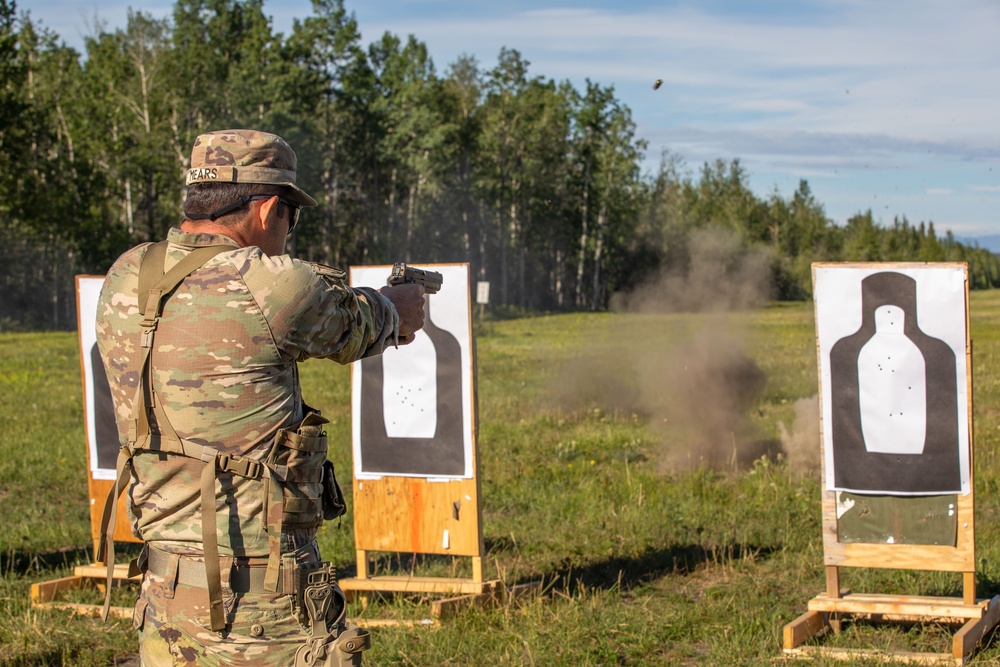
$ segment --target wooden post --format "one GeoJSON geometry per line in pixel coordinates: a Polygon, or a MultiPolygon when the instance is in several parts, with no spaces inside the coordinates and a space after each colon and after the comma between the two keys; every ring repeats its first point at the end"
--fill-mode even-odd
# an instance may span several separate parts
{"type": "Polygon", "coordinates": [[[834,565],[829,565],[825,567],[826,573],[826,591],[827,597],[834,598],[840,598],[839,568],[834,565]]]}
{"type": "Polygon", "coordinates": [[[963,600],[965,604],[971,605],[976,603],[976,587],[975,572],[965,572],[963,575],[963,600]]]}
{"type": "Polygon", "coordinates": [[[362,579],[368,579],[368,574],[367,551],[363,550],[356,550],[356,554],[357,578],[362,579]]]}

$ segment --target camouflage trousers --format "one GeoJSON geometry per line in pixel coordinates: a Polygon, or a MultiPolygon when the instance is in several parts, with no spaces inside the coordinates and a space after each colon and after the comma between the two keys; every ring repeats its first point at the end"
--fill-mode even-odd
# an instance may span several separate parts
{"type": "MultiPolygon", "coordinates": [[[[207,588],[174,583],[152,572],[146,572],[133,617],[133,624],[139,632],[140,659],[144,667],[172,667],[178,664],[195,664],[208,667],[261,667],[294,665],[296,651],[311,638],[309,630],[301,625],[294,608],[294,595],[287,593],[269,594],[233,593],[223,582],[224,602],[227,614],[226,632],[213,632],[210,628],[207,588]]],[[[320,558],[314,543],[293,554],[304,562],[317,562],[320,558]]],[[[231,563],[223,559],[224,569],[231,563]]]]}

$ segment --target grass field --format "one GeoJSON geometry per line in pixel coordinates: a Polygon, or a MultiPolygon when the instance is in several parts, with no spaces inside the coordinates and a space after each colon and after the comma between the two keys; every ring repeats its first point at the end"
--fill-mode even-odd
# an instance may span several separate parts
{"type": "MultiPolygon", "coordinates": [[[[824,584],[815,416],[816,362],[811,304],[776,304],[753,313],[652,315],[570,314],[477,324],[480,458],[487,576],[513,583],[543,580],[544,594],[501,609],[471,611],[436,628],[378,628],[366,665],[771,665],[781,662],[781,627],[801,613],[824,584]]],[[[89,562],[90,530],[77,342],[74,334],[0,334],[0,542],[3,570],[0,580],[0,665],[112,665],[135,656],[135,634],[126,621],[101,622],[56,611],[30,608],[29,584],[68,575],[73,565],[89,562]]],[[[977,552],[980,598],[1000,593],[1000,462],[996,456],[1000,426],[1000,292],[972,294],[977,552]]],[[[338,470],[350,470],[349,369],[312,361],[301,368],[306,398],[331,418],[330,435],[338,470]]],[[[857,591],[922,595],[961,595],[960,575],[892,570],[853,570],[842,574],[843,584],[857,591]]],[[[923,651],[947,651],[949,634],[937,626],[852,625],[827,644],[923,651]]],[[[339,526],[330,523],[320,534],[324,554],[347,576],[355,570],[351,515],[339,526]]],[[[381,566],[434,575],[466,574],[467,561],[384,555],[381,566]]],[[[427,599],[397,597],[352,614],[383,618],[426,618],[427,599]]],[[[989,641],[973,664],[1000,664],[1000,642],[989,641]]]]}

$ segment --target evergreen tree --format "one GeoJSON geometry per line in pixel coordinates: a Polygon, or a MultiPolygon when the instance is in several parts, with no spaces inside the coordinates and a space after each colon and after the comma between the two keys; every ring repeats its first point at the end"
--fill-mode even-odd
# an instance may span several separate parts
{"type": "Polygon", "coordinates": [[[170,19],[129,11],[124,29],[98,30],[86,40],[86,59],[60,42],[58,36],[17,15],[14,0],[0,0],[0,264],[0,326],[73,326],[72,274],[101,273],[131,244],[161,238],[180,218],[190,146],[197,135],[212,128],[255,127],[285,136],[299,155],[299,183],[318,198],[319,207],[306,211],[288,247],[294,255],[339,266],[397,261],[469,261],[476,278],[493,282],[498,307],[521,309],[606,308],[613,294],[659,277],[740,286],[748,266],[761,267],[779,298],[809,298],[813,261],[968,261],[972,288],[1000,286],[1000,260],[990,252],[938,235],[931,220],[913,224],[901,215],[885,226],[868,211],[856,213],[843,226],[832,223],[804,179],[790,196],[756,197],[740,160],[707,162],[692,174],[677,157],[665,152],[659,171],[648,178],[639,172],[645,144],[637,135],[631,112],[609,87],[587,80],[582,89],[529,74],[529,64],[516,49],[502,48],[492,68],[462,55],[439,77],[425,43],[386,34],[365,47],[354,17],[340,0],[313,0],[313,15],[294,22],[290,36],[276,34],[260,0],[177,0],[170,19]]]}

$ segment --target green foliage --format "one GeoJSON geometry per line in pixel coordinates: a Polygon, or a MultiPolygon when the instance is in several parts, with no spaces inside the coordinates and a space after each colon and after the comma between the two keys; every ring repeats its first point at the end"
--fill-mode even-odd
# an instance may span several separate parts
{"type": "MultiPolygon", "coordinates": [[[[275,33],[262,0],[176,0],[170,19],[130,10],[125,27],[88,36],[83,55],[68,48],[51,32],[16,13],[12,0],[0,0],[0,243],[0,286],[8,296],[0,305],[0,328],[71,328],[72,274],[103,274],[122,251],[139,242],[159,239],[182,219],[183,176],[194,137],[207,130],[250,126],[282,134],[298,151],[300,182],[321,204],[305,212],[288,246],[291,255],[338,266],[392,262],[469,262],[476,280],[491,281],[495,312],[602,310],[636,289],[665,280],[685,291],[717,281],[728,305],[745,305],[775,296],[798,300],[809,295],[812,261],[881,259],[968,261],[974,288],[1000,285],[1000,262],[991,253],[936,236],[931,222],[914,227],[903,218],[883,228],[865,211],[841,227],[832,224],[804,180],[792,197],[758,198],[749,189],[747,172],[738,160],[705,163],[693,178],[669,155],[657,175],[639,173],[646,144],[613,88],[588,80],[581,89],[537,75],[516,48],[502,48],[493,67],[463,55],[441,72],[418,37],[386,34],[363,46],[356,19],[341,0],[314,0],[312,15],[294,22],[290,34],[275,33]]],[[[700,295],[668,306],[683,309],[720,301],[700,295]]]]}
{"type": "MultiPolygon", "coordinates": [[[[667,445],[675,438],[671,425],[658,424],[638,405],[607,409],[581,392],[572,403],[560,399],[560,388],[581,383],[581,367],[599,367],[603,355],[621,364],[629,359],[623,331],[642,331],[642,358],[662,386],[680,381],[654,354],[721,327],[745,332],[747,350],[768,380],[745,411],[760,433],[780,440],[782,430],[794,430],[795,403],[816,401],[815,333],[810,304],[785,302],[722,320],[717,314],[563,314],[491,322],[477,337],[480,471],[487,576],[511,584],[541,580],[544,592],[494,609],[471,609],[437,627],[379,627],[365,664],[630,665],[771,665],[780,660],[781,631],[824,586],[818,475],[794,467],[782,457],[760,457],[744,464],[682,471],[666,468],[667,445]]],[[[72,334],[0,334],[0,502],[3,572],[0,581],[0,664],[107,665],[136,654],[135,635],[127,620],[109,623],[29,606],[28,584],[68,576],[72,565],[89,562],[90,530],[77,342],[72,334]]],[[[1000,586],[1000,375],[1000,290],[972,294],[976,520],[979,596],[992,597],[1000,586]]],[[[316,360],[300,365],[305,397],[328,416],[332,456],[343,481],[350,478],[349,368],[316,360]]],[[[949,635],[938,626],[858,625],[824,641],[831,645],[939,652],[950,650],[949,635]]],[[[864,592],[954,596],[961,592],[960,575],[893,570],[844,571],[843,584],[864,592]]],[[[379,569],[439,576],[469,576],[469,559],[384,555],[377,560],[379,569]]],[[[347,576],[352,572],[355,557],[351,517],[327,524],[319,535],[323,553],[347,576]]],[[[401,596],[351,608],[351,616],[413,620],[430,615],[426,597],[401,596]]],[[[990,639],[972,664],[991,664],[1000,658],[1000,649],[990,639]]],[[[75,593],[73,601],[97,602],[98,592],[75,593]]],[[[129,592],[122,591],[115,604],[130,605],[129,592]]],[[[875,664],[859,659],[840,664],[875,664]]]]}
{"type": "MultiPolygon", "coordinates": [[[[827,219],[822,205],[816,200],[804,179],[789,200],[776,193],[762,201],[749,190],[748,176],[738,160],[703,165],[697,180],[686,172],[680,159],[665,154],[657,176],[642,206],[639,241],[632,248],[640,274],[630,280],[663,280],[663,276],[684,277],[687,283],[709,280],[721,281],[713,298],[699,302],[704,308],[725,299],[725,269],[701,276],[697,269],[708,262],[695,246],[706,234],[721,238],[739,238],[738,247],[729,249],[725,258],[730,265],[764,251],[769,259],[768,269],[746,277],[760,285],[760,295],[794,300],[808,298],[811,293],[811,263],[833,261],[968,262],[972,289],[1000,287],[1000,258],[987,250],[958,243],[950,232],[939,238],[931,221],[914,226],[904,217],[896,217],[891,225],[881,226],[869,210],[852,216],[843,227],[827,219]]],[[[681,303],[680,308],[699,305],[681,303]]]]}

